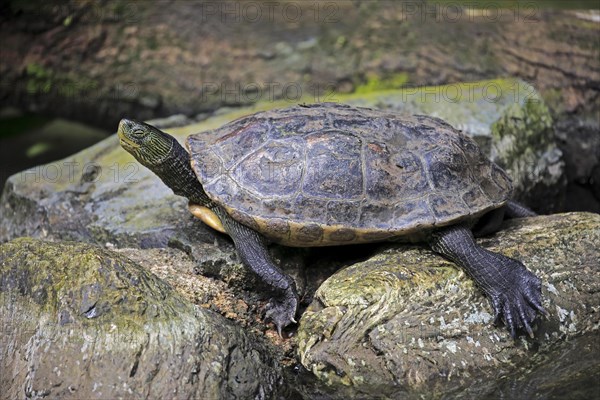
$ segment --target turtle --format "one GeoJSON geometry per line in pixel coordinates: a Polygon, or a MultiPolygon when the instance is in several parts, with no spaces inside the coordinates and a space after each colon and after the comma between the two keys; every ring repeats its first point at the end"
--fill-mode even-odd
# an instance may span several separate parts
{"type": "Polygon", "coordinates": [[[160,178],[175,194],[188,198],[189,211],[209,226],[230,236],[242,262],[272,290],[273,295],[266,307],[265,317],[274,323],[280,335],[283,328],[296,321],[299,299],[294,281],[273,261],[267,246],[271,243],[300,247],[331,246],[387,241],[422,242],[463,269],[490,300],[495,316],[495,323],[504,322],[514,339],[523,329],[533,337],[532,325],[539,314],[548,315],[542,305],[541,280],[519,261],[486,249],[475,242],[474,236],[496,232],[504,218],[527,217],[537,214],[512,199],[513,186],[508,174],[486,156],[473,140],[441,119],[424,115],[405,115],[397,112],[333,103],[299,105],[251,114],[230,122],[215,130],[190,135],[186,141],[187,150],[173,137],[149,124],[127,119],[120,120],[118,131],[121,146],[160,178]]]}

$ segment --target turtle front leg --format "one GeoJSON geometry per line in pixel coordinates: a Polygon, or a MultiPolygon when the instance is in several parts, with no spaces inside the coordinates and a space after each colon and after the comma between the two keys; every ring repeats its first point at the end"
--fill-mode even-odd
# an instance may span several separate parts
{"type": "Polygon", "coordinates": [[[456,225],[435,232],[429,242],[432,249],[453,261],[464,269],[474,280],[491,301],[495,315],[495,322],[502,318],[514,339],[517,329],[524,328],[532,338],[533,336],[531,325],[538,313],[547,314],[541,304],[541,281],[520,262],[500,254],[492,252],[481,247],[475,243],[471,230],[463,225],[456,225]]]}
{"type": "Polygon", "coordinates": [[[296,323],[295,317],[298,307],[299,299],[294,281],[279,268],[272,259],[267,248],[265,238],[257,232],[239,223],[233,219],[223,210],[218,207],[213,210],[218,215],[226,232],[233,239],[236,249],[244,264],[259,276],[261,280],[271,288],[275,294],[267,307],[266,318],[272,320],[276,326],[280,337],[283,328],[292,323],[296,323]]]}

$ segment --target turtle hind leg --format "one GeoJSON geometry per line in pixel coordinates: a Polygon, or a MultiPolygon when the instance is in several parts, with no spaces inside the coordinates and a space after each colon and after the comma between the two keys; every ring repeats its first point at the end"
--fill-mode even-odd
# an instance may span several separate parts
{"type": "Polygon", "coordinates": [[[432,249],[453,261],[466,271],[490,300],[494,310],[496,322],[503,319],[513,338],[516,337],[517,330],[523,328],[533,337],[533,332],[531,326],[538,313],[547,314],[541,304],[541,281],[520,262],[498,253],[492,252],[481,247],[475,243],[471,230],[466,225],[456,225],[439,230],[434,233],[429,242],[432,249]]]}
{"type": "Polygon", "coordinates": [[[501,207],[496,209],[489,212],[481,218],[479,220],[475,225],[472,230],[475,237],[487,236],[494,233],[499,230],[502,223],[505,218],[505,208],[501,207]]]}
{"type": "Polygon", "coordinates": [[[506,203],[504,207],[505,211],[505,217],[510,219],[515,218],[533,217],[539,215],[524,205],[515,201],[511,200],[506,203]]]}
{"type": "Polygon", "coordinates": [[[536,216],[536,213],[524,205],[516,201],[510,200],[502,207],[491,211],[482,217],[473,228],[473,232],[476,237],[486,236],[495,232],[499,229],[504,219],[522,218],[536,216]]]}
{"type": "Polygon", "coordinates": [[[296,323],[295,316],[298,309],[299,299],[293,279],[282,271],[272,259],[266,245],[265,239],[261,234],[234,220],[219,206],[213,209],[220,219],[225,230],[233,240],[238,254],[244,264],[251,270],[267,285],[271,288],[274,294],[267,307],[266,318],[271,320],[275,325],[280,336],[283,328],[292,323],[296,323]]]}

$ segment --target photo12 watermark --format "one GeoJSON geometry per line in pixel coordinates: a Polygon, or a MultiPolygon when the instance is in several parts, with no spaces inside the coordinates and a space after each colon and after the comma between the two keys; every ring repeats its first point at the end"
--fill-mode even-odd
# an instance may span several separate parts
{"type": "Polygon", "coordinates": [[[320,82],[309,82],[303,83],[292,81],[285,82],[270,81],[266,82],[248,82],[244,83],[234,82],[203,82],[201,85],[201,101],[206,102],[210,100],[218,99],[222,104],[250,104],[260,102],[266,102],[283,101],[292,103],[307,102],[335,102],[339,101],[337,97],[336,83],[320,82]]]}
{"type": "Polygon", "coordinates": [[[101,181],[107,182],[132,184],[139,181],[140,164],[134,161],[121,164],[116,162],[108,166],[102,166],[98,163],[92,162],[81,163],[76,161],[65,161],[55,162],[31,168],[20,173],[20,181],[23,183],[38,183],[42,182],[51,183],[67,183],[71,184],[82,183],[93,183],[101,181]]]}
{"type": "Polygon", "coordinates": [[[409,20],[418,21],[424,23],[429,22],[450,23],[483,21],[484,22],[493,22],[508,21],[530,23],[539,22],[540,4],[534,1],[453,1],[430,1],[420,0],[418,1],[405,1],[391,2],[388,4],[400,10],[402,20],[409,20]]]}
{"type": "Polygon", "coordinates": [[[398,96],[402,102],[415,101],[419,103],[473,103],[481,101],[488,103],[510,102],[515,103],[520,103],[528,101],[540,101],[539,96],[533,86],[522,81],[515,80],[503,82],[491,81],[468,83],[454,83],[438,86],[409,87],[399,90],[398,96]]]}
{"type": "MultiPolygon", "coordinates": [[[[250,104],[262,102],[273,102],[280,101],[293,104],[331,102],[335,103],[342,102],[345,96],[337,91],[338,82],[308,82],[302,83],[294,81],[282,82],[273,81],[269,82],[212,82],[208,81],[201,84],[200,95],[201,102],[213,102],[217,101],[222,104],[250,104]]],[[[398,100],[402,102],[435,103],[485,102],[489,103],[510,102],[539,101],[539,96],[535,90],[534,86],[518,80],[511,81],[487,81],[468,83],[454,83],[438,86],[409,86],[396,89],[398,100]]]]}
{"type": "Polygon", "coordinates": [[[57,21],[62,21],[63,26],[68,27],[75,22],[84,23],[103,23],[107,22],[114,23],[136,24],[140,22],[141,15],[140,11],[139,2],[133,1],[84,2],[76,1],[47,1],[43,2],[15,2],[15,9],[37,18],[50,19],[57,21]]]}
{"type": "Polygon", "coordinates": [[[339,3],[332,1],[298,1],[294,2],[284,1],[208,1],[196,3],[200,13],[200,22],[217,21],[224,23],[269,23],[279,21],[283,21],[292,23],[310,20],[319,23],[334,23],[339,22],[341,15],[339,3]]]}

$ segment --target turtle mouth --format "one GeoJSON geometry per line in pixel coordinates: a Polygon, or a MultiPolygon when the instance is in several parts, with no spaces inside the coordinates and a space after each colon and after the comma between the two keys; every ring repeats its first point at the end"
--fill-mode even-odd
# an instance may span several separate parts
{"type": "Polygon", "coordinates": [[[138,144],[137,144],[123,136],[122,137],[119,131],[119,137],[121,146],[127,149],[137,149],[141,146],[138,144]]]}

